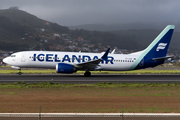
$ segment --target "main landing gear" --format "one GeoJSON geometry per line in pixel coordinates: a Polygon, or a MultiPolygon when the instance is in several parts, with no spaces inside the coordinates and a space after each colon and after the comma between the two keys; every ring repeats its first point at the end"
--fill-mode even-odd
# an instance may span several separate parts
{"type": "Polygon", "coordinates": [[[21,75],[22,74],[21,69],[18,70],[20,71],[16,74],[21,75]]]}
{"type": "Polygon", "coordinates": [[[87,77],[91,76],[91,72],[87,71],[84,73],[85,78],[86,77],[87,77]]]}

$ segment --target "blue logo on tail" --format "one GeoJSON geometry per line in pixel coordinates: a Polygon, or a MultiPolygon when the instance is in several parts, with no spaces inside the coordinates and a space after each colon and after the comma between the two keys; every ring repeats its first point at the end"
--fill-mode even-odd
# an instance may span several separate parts
{"type": "Polygon", "coordinates": [[[159,51],[161,48],[161,50],[165,49],[165,48],[167,44],[168,43],[159,43],[158,47],[157,47],[156,51],[159,51]]]}

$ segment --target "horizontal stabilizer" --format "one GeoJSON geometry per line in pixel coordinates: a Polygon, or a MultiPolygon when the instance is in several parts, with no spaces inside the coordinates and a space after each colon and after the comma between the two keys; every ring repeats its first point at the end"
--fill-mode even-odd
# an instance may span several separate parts
{"type": "Polygon", "coordinates": [[[154,58],[151,60],[164,60],[169,58],[173,58],[173,56],[166,56],[166,57],[154,58]]]}

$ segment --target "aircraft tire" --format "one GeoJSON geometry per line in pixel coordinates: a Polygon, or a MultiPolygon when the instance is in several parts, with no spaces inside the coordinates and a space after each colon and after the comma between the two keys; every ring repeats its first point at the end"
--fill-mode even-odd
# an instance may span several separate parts
{"type": "Polygon", "coordinates": [[[91,72],[87,71],[89,72],[85,72],[84,75],[86,77],[87,77],[91,76],[91,72]]]}
{"type": "Polygon", "coordinates": [[[23,72],[18,72],[18,75],[21,75],[22,73],[23,72]]]}

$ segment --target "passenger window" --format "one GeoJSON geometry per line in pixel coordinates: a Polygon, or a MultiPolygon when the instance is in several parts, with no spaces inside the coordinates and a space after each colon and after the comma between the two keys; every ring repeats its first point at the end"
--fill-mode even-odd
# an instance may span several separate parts
{"type": "Polygon", "coordinates": [[[16,57],[16,55],[12,55],[9,57],[16,57]]]}

